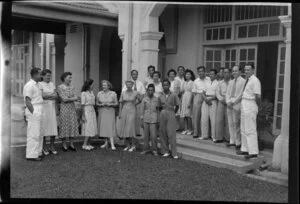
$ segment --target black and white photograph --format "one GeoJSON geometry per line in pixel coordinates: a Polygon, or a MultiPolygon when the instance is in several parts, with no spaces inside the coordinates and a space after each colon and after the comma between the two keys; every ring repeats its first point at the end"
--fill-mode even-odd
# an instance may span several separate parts
{"type": "Polygon", "coordinates": [[[298,57],[291,54],[294,47],[293,24],[300,19],[292,17],[297,11],[293,3],[243,2],[226,3],[216,2],[92,1],[69,1],[26,1],[0,2],[1,41],[0,52],[1,123],[0,164],[1,170],[0,201],[13,201],[37,199],[84,199],[184,201],[299,203],[299,182],[299,95],[299,72],[293,61],[298,57]]]}

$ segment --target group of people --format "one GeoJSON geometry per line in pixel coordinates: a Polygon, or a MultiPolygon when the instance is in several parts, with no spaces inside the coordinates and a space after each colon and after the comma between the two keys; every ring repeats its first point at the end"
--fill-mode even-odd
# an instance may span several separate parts
{"type": "Polygon", "coordinates": [[[208,78],[205,67],[201,66],[197,68],[198,76],[196,80],[192,70],[179,66],[177,70],[172,69],[168,71],[167,78],[161,80],[161,75],[151,64],[148,68],[148,75],[143,82],[138,80],[138,70],[131,70],[131,80],[126,81],[118,101],[117,94],[112,89],[111,83],[105,79],[101,83],[101,91],[95,96],[93,92],[93,80],[89,79],[85,81],[81,91],[81,97],[77,96],[74,88],[71,83],[72,79],[72,73],[66,72],[62,74],[61,79],[63,83],[56,88],[51,81],[51,71],[46,69],[32,68],[31,73],[32,79],[26,84],[23,91],[26,108],[25,114],[28,122],[26,158],[32,160],[41,160],[41,155],[56,154],[54,143],[56,135],[62,140],[62,151],[76,151],[73,142],[73,138],[79,135],[78,128],[81,123],[81,135],[85,137],[82,147],[83,150],[90,150],[94,149],[90,142],[90,138],[97,135],[107,138],[101,148],[106,148],[110,142],[111,150],[116,150],[113,139],[117,136],[125,141],[125,146],[123,150],[131,152],[136,150],[137,137],[143,132],[143,150],[141,154],[151,153],[156,156],[160,153],[164,157],[171,156],[176,159],[178,158],[176,146],[176,131],[182,131],[181,134],[192,135],[196,139],[205,140],[211,138],[214,143],[225,142],[227,146],[236,146],[236,154],[245,155],[245,159],[258,156],[258,146],[256,126],[256,118],[260,102],[261,88],[260,82],[254,74],[254,65],[246,64],[244,68],[246,79],[242,78],[240,69],[237,65],[231,68],[220,68],[219,72],[215,69],[210,69],[208,78]],[[82,113],[78,119],[76,111],[76,102],[81,104],[82,113]],[[50,146],[47,150],[44,140],[46,136],[50,136],[50,146]],[[58,124],[56,118],[59,111],[59,132],[57,128],[58,124]],[[157,145],[158,137],[160,142],[160,152],[157,145]],[[68,137],[70,142],[68,147],[66,141],[68,137]],[[115,108],[119,107],[118,116],[115,108]],[[98,121],[96,114],[98,110],[98,121]]]}

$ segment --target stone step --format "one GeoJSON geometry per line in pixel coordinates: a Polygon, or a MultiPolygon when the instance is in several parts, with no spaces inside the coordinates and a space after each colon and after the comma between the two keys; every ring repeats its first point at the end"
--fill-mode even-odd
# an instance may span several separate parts
{"type": "Polygon", "coordinates": [[[242,161],[240,160],[218,155],[205,152],[198,151],[193,149],[181,147],[177,147],[177,151],[178,151],[180,157],[184,159],[198,162],[203,163],[217,167],[225,168],[228,169],[241,173],[246,173],[250,171],[251,170],[258,168],[259,164],[246,161],[242,161]]]}
{"type": "MultiPolygon", "coordinates": [[[[215,143],[211,141],[207,140],[191,140],[184,138],[183,139],[179,138],[178,137],[177,142],[178,146],[200,151],[221,156],[244,161],[244,159],[243,155],[237,155],[234,147],[226,147],[225,144],[215,143]]],[[[257,156],[259,157],[250,159],[249,161],[252,162],[255,160],[260,160],[255,162],[263,163],[262,162],[264,158],[261,154],[257,156]]]]}

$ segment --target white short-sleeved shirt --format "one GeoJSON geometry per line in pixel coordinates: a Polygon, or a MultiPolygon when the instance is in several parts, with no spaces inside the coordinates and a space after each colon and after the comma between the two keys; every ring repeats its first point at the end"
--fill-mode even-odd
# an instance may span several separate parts
{"type": "MultiPolygon", "coordinates": [[[[142,95],[145,94],[145,89],[144,85],[141,81],[137,80],[136,81],[132,80],[130,81],[135,82],[136,82],[137,90],[138,93],[142,95]]],[[[126,85],[125,84],[122,90],[122,92],[126,91],[127,89],[126,85]]],[[[134,90],[134,84],[132,89],[134,90]]]]}
{"type": "Polygon", "coordinates": [[[170,81],[170,91],[173,92],[176,90],[176,91],[180,91],[181,83],[181,81],[176,79],[176,78],[172,81],[170,81]]]}
{"type": "Polygon", "coordinates": [[[193,88],[192,91],[194,93],[203,93],[204,90],[205,92],[207,88],[207,84],[209,84],[211,80],[210,79],[209,77],[205,77],[205,79],[203,79],[203,80],[198,77],[194,82],[193,88]]]}
{"type": "Polygon", "coordinates": [[[242,99],[255,100],[255,94],[257,94],[261,95],[261,84],[258,78],[254,75],[251,75],[249,79],[243,92],[242,99]]]}
{"type": "MultiPolygon", "coordinates": [[[[54,92],[55,88],[56,90],[55,86],[52,82],[48,82],[48,83],[43,81],[41,82],[39,82],[40,88],[42,91],[43,92],[49,94],[55,93],[54,92]]],[[[55,100],[44,100],[44,102],[51,103],[55,103],[55,100]]]]}
{"type": "MultiPolygon", "coordinates": [[[[155,91],[154,96],[159,97],[163,91],[162,83],[160,82],[158,83],[153,83],[155,87],[155,91]]],[[[146,89],[148,87],[147,85],[146,89]]]]}
{"type": "Polygon", "coordinates": [[[216,96],[216,91],[219,84],[219,80],[218,82],[216,79],[213,81],[207,82],[206,95],[215,96],[216,96]]]}
{"type": "Polygon", "coordinates": [[[25,85],[23,91],[24,102],[26,105],[26,97],[29,97],[31,99],[31,103],[32,105],[43,104],[44,102],[43,98],[42,97],[41,85],[37,82],[32,79],[30,79],[25,85]]]}

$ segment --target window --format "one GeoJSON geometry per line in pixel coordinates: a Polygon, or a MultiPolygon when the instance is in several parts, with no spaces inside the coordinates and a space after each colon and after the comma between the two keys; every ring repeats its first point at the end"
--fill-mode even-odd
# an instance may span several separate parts
{"type": "Polygon", "coordinates": [[[236,20],[243,20],[259,18],[272,17],[274,16],[287,15],[287,6],[247,6],[241,5],[235,7],[235,14],[236,20]],[[281,14],[281,10],[283,10],[283,14],[281,14]]]}
{"type": "Polygon", "coordinates": [[[242,70],[242,73],[244,73],[244,69],[243,71],[244,66],[248,63],[252,63],[255,67],[256,61],[256,49],[255,47],[251,48],[248,48],[247,47],[239,49],[239,66],[242,70]]]}
{"type": "Polygon", "coordinates": [[[277,135],[279,135],[280,134],[282,117],[283,96],[284,86],[284,79],[285,59],[285,53],[286,47],[285,49],[285,44],[281,43],[283,44],[279,44],[278,52],[277,71],[276,90],[275,88],[276,93],[275,94],[275,105],[274,112],[273,129],[273,133],[277,135]]]}
{"type": "Polygon", "coordinates": [[[236,49],[226,49],[225,52],[225,67],[232,68],[235,64],[236,66],[236,53],[237,55],[236,49]]]}
{"type": "Polygon", "coordinates": [[[205,17],[204,22],[206,24],[223,22],[227,22],[232,20],[232,6],[216,5],[210,5],[205,7],[204,12],[205,17]]]}
{"type": "Polygon", "coordinates": [[[217,69],[217,70],[221,67],[222,59],[222,50],[220,49],[207,48],[205,52],[205,65],[208,73],[210,69],[217,69]]]}
{"type": "Polygon", "coordinates": [[[206,37],[205,39],[208,41],[211,40],[226,40],[231,39],[231,27],[218,27],[214,28],[209,28],[205,29],[206,37]]]}
{"type": "Polygon", "coordinates": [[[237,33],[237,37],[240,38],[252,38],[263,37],[276,36],[280,36],[280,23],[278,22],[271,22],[269,23],[252,24],[244,25],[238,25],[237,33]]]}

